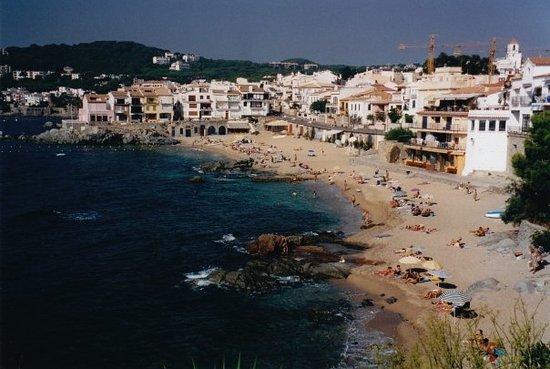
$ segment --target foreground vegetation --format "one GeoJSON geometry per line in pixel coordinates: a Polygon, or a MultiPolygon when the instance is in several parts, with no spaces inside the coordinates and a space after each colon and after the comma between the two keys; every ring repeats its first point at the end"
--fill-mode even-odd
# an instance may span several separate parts
{"type": "Polygon", "coordinates": [[[383,350],[379,350],[377,362],[378,368],[403,369],[475,369],[490,368],[513,369],[539,369],[550,368],[550,345],[542,341],[547,327],[538,325],[535,321],[538,306],[531,311],[519,299],[515,306],[515,313],[512,321],[505,325],[500,323],[497,315],[491,312],[481,312],[476,318],[469,320],[458,319],[448,315],[444,316],[432,316],[425,323],[416,343],[409,350],[399,349],[389,353],[383,350]],[[490,361],[485,351],[475,340],[481,319],[489,319],[492,324],[491,332],[485,333],[498,348],[495,361],[490,361]]]}

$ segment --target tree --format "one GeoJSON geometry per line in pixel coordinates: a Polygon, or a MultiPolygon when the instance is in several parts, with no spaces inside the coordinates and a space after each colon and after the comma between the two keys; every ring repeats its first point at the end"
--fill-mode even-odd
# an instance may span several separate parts
{"type": "Polygon", "coordinates": [[[391,122],[393,123],[397,123],[398,121],[402,116],[401,112],[397,109],[396,108],[392,108],[388,114],[388,116],[391,122]]]}
{"type": "Polygon", "coordinates": [[[318,100],[311,103],[310,108],[311,111],[316,112],[314,111],[324,113],[326,110],[327,101],[325,100],[318,100]]]}
{"type": "Polygon", "coordinates": [[[549,207],[550,201],[550,112],[547,111],[534,115],[532,119],[532,127],[529,132],[529,136],[525,141],[525,154],[516,153],[511,159],[515,174],[520,178],[512,183],[507,187],[511,195],[506,204],[506,210],[501,219],[506,223],[511,222],[516,224],[525,219],[538,224],[548,225],[550,221],[550,211],[549,207]]]}
{"type": "Polygon", "coordinates": [[[384,137],[387,140],[396,140],[400,142],[408,142],[413,136],[413,132],[408,129],[407,129],[400,127],[396,127],[398,128],[389,129],[391,130],[387,131],[384,137]]]}

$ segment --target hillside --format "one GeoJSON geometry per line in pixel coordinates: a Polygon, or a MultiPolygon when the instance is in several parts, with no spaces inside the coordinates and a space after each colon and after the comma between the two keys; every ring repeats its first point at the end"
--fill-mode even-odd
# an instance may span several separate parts
{"type": "MultiPolygon", "coordinates": [[[[146,46],[138,43],[125,41],[97,41],[72,45],[32,45],[28,47],[8,47],[5,54],[0,56],[0,65],[9,65],[14,70],[27,70],[50,71],[55,72],[43,79],[34,80],[28,79],[16,81],[9,75],[4,76],[1,81],[2,89],[12,87],[24,87],[31,91],[47,91],[62,85],[100,92],[110,91],[121,84],[130,84],[134,77],[146,79],[167,79],[182,83],[186,83],[199,78],[209,80],[213,79],[235,81],[237,77],[244,77],[256,82],[267,76],[274,76],[278,73],[286,74],[304,70],[300,67],[290,70],[264,63],[236,60],[215,60],[201,57],[198,61],[191,63],[190,68],[180,71],[170,71],[167,65],[152,65],[152,56],[163,56],[166,50],[146,46]],[[81,76],[77,81],[61,74],[65,66],[71,66],[81,76]],[[119,76],[113,80],[108,77],[99,79],[96,77],[103,74],[119,76]]],[[[325,67],[339,73],[343,66],[325,67]]],[[[302,67],[305,62],[314,63],[305,59],[295,59],[302,67]]]]}
{"type": "Polygon", "coordinates": [[[107,74],[128,74],[139,73],[146,65],[150,64],[154,55],[163,55],[165,50],[146,46],[134,42],[120,41],[98,41],[90,43],[83,43],[75,45],[55,44],[41,46],[33,45],[26,47],[6,47],[7,55],[0,55],[0,65],[6,64],[11,66],[13,70],[48,70],[59,72],[66,66],[70,66],[80,73],[107,74]]]}

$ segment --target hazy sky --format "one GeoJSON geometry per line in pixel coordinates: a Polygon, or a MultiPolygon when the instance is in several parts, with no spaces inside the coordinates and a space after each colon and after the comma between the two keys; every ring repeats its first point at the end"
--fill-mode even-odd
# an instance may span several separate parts
{"type": "MultiPolygon", "coordinates": [[[[522,49],[550,48],[550,1],[546,0],[212,0],[0,0],[0,43],[1,47],[59,43],[72,44],[102,40],[132,41],[177,52],[192,52],[208,58],[250,60],[264,62],[296,57],[303,57],[322,64],[337,64],[360,65],[425,61],[427,50],[420,48],[398,51],[399,43],[426,45],[430,33],[435,33],[439,44],[448,44],[490,40],[497,36],[498,55],[512,37],[517,37],[522,49]]],[[[464,49],[464,53],[476,53],[487,56],[487,48],[464,49]]],[[[452,54],[452,49],[438,48],[436,54],[442,51],[452,54]]],[[[527,51],[532,55],[540,53],[536,51],[527,51]]]]}

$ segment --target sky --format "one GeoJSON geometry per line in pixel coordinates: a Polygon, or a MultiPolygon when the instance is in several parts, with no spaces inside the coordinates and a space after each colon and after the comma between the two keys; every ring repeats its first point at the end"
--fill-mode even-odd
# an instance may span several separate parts
{"type": "Polygon", "coordinates": [[[516,38],[527,56],[550,56],[539,49],[550,49],[550,2],[545,0],[102,0],[0,0],[0,47],[57,44],[74,44],[104,40],[131,41],[176,52],[193,53],[212,59],[250,60],[257,62],[279,61],[290,58],[305,58],[320,64],[366,65],[423,62],[427,56],[426,45],[431,34],[436,34],[436,54],[443,52],[451,54],[453,49],[440,46],[478,42],[487,43],[487,47],[464,48],[463,53],[487,56],[489,41],[495,36],[497,40],[497,57],[503,56],[505,46],[512,37],[516,38]],[[418,47],[398,50],[401,43],[418,47]]]}

